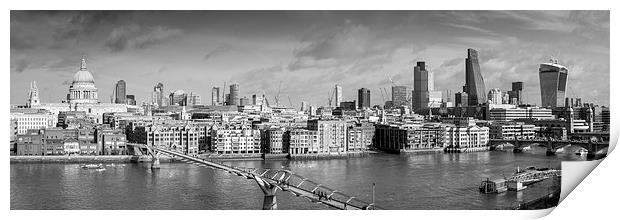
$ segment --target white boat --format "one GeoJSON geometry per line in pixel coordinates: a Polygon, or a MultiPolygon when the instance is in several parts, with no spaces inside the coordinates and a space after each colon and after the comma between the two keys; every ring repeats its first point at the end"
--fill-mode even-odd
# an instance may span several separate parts
{"type": "Polygon", "coordinates": [[[104,168],[103,164],[84,164],[86,165],[82,165],[81,168],[86,169],[104,169],[104,168]]]}
{"type": "Polygon", "coordinates": [[[581,150],[576,151],[576,155],[582,156],[586,156],[588,154],[588,150],[587,150],[583,148],[579,149],[581,150]]]}

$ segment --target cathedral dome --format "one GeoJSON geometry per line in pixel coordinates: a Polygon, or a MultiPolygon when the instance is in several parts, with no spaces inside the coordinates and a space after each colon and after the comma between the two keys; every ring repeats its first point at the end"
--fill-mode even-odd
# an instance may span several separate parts
{"type": "Polygon", "coordinates": [[[80,69],[74,76],[73,79],[73,83],[82,82],[90,83],[94,83],[94,78],[91,73],[87,70],[85,60],[85,58],[82,58],[80,69]]]}
{"type": "Polygon", "coordinates": [[[94,79],[92,75],[89,71],[84,70],[80,70],[74,75],[73,80],[74,84],[76,82],[83,82],[94,83],[94,79]]]}

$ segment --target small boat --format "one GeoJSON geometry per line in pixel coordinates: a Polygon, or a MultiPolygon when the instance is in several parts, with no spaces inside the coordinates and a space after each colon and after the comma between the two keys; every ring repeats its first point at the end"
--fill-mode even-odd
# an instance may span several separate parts
{"type": "Polygon", "coordinates": [[[81,168],[86,169],[105,169],[103,165],[101,164],[84,164],[86,165],[82,165],[81,168]]]}
{"type": "Polygon", "coordinates": [[[105,171],[107,169],[103,168],[100,168],[96,169],[96,171],[101,172],[101,171],[105,171]]]}
{"type": "Polygon", "coordinates": [[[581,150],[576,151],[576,155],[582,156],[586,156],[588,154],[588,150],[587,150],[583,148],[579,149],[581,150]]]}

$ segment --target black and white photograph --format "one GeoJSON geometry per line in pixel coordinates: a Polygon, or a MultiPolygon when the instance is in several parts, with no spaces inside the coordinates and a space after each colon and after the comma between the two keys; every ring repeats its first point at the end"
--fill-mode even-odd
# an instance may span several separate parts
{"type": "Polygon", "coordinates": [[[10,138],[10,204],[9,210],[543,210],[559,206],[563,189],[563,162],[591,162],[606,159],[610,150],[610,10],[411,10],[10,10],[10,60],[10,138]]]}

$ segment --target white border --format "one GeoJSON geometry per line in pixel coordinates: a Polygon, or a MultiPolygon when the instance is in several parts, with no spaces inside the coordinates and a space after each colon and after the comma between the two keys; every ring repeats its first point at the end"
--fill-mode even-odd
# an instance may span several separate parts
{"type": "MultiPolygon", "coordinates": [[[[377,1],[373,4],[363,3],[359,1],[328,1],[324,0],[306,1],[232,1],[228,3],[221,1],[186,1],[182,0],[170,1],[130,1],[108,0],[96,2],[81,0],[62,1],[12,1],[3,3],[3,30],[10,30],[9,9],[33,10],[60,9],[90,9],[121,9],[125,10],[138,9],[162,10],[177,9],[195,10],[200,9],[216,9],[237,10],[241,9],[318,10],[336,9],[343,10],[355,9],[374,10],[386,9],[393,10],[447,9],[495,10],[499,9],[524,10],[553,9],[574,10],[612,10],[611,24],[618,24],[618,18],[613,16],[615,7],[607,1],[594,0],[584,1],[535,1],[529,0],[509,1],[443,1],[439,0],[429,1],[377,1]]],[[[112,218],[133,219],[147,218],[157,219],[206,218],[214,219],[263,218],[297,218],[306,219],[329,218],[383,219],[398,218],[404,219],[415,218],[463,219],[498,218],[507,219],[541,217],[546,211],[396,211],[364,212],[314,211],[282,211],[272,212],[250,211],[10,211],[10,192],[8,154],[2,158],[5,165],[0,168],[3,172],[4,186],[2,191],[4,212],[11,219],[43,219],[108,219],[112,218]]],[[[618,157],[612,154],[595,169],[560,205],[548,218],[553,219],[580,219],[614,216],[615,200],[620,197],[617,187],[618,181],[618,157]]],[[[10,62],[9,34],[3,34],[3,39],[5,71],[9,70],[10,62]]],[[[612,110],[612,140],[617,143],[618,135],[618,114],[612,110]]],[[[6,95],[10,93],[10,74],[3,74],[2,87],[6,95]]],[[[8,122],[9,109],[7,105],[2,109],[6,122],[8,122]]],[[[612,61],[618,44],[611,43],[611,59],[612,61]]],[[[611,39],[617,39],[616,27],[611,26],[611,39]]],[[[8,139],[8,128],[1,126],[3,138],[8,139]]],[[[618,83],[618,76],[611,74],[611,85],[618,83]]],[[[616,86],[611,86],[611,95],[620,94],[616,86]]],[[[610,100],[612,108],[618,104],[618,98],[610,100]]],[[[3,103],[9,103],[9,96],[1,96],[3,103]]],[[[611,72],[617,69],[612,66],[611,72]]]]}

